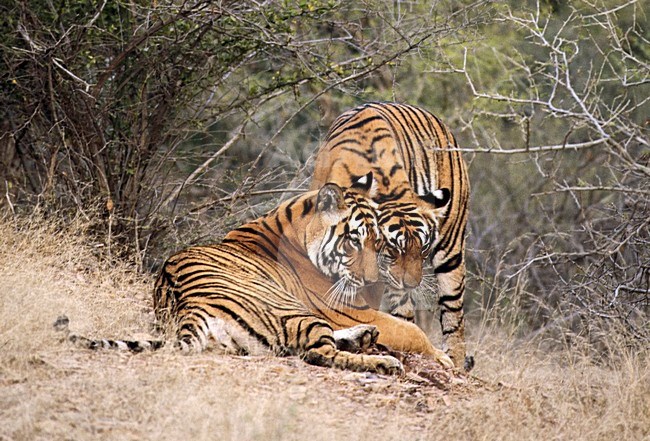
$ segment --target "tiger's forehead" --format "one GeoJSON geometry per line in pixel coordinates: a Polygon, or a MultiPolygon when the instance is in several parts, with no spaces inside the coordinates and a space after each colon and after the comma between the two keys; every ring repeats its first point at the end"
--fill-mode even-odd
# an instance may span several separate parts
{"type": "Polygon", "coordinates": [[[346,192],[345,199],[350,211],[347,221],[346,229],[365,234],[372,232],[375,236],[379,237],[377,204],[356,192],[346,192]]]}
{"type": "Polygon", "coordinates": [[[406,247],[407,243],[412,243],[414,238],[418,238],[422,244],[426,242],[436,228],[429,219],[429,217],[423,214],[417,204],[404,204],[389,202],[390,203],[380,204],[378,210],[378,224],[381,231],[384,236],[391,245],[401,249],[406,247]]]}
{"type": "Polygon", "coordinates": [[[378,221],[378,216],[377,205],[370,200],[356,193],[345,194],[346,203],[351,210],[351,218],[359,220],[364,219],[365,221],[377,223],[378,221]]]}
{"type": "Polygon", "coordinates": [[[376,215],[378,212],[378,205],[371,199],[365,197],[358,192],[350,191],[346,191],[344,195],[345,200],[348,205],[359,210],[363,211],[367,211],[371,212],[376,215]]]}
{"type": "Polygon", "coordinates": [[[377,210],[380,220],[385,220],[389,218],[399,217],[424,217],[421,207],[417,203],[389,201],[391,202],[382,203],[377,206],[377,210]]]}

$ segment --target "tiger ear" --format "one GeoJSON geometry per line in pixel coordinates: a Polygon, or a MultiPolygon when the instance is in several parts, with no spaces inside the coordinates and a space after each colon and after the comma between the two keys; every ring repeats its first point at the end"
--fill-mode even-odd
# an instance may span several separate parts
{"type": "Polygon", "coordinates": [[[345,207],[343,190],[337,184],[331,183],[327,183],[319,190],[316,203],[317,211],[322,212],[329,212],[335,210],[339,210],[345,207]]]}
{"type": "Polygon", "coordinates": [[[450,202],[450,198],[451,194],[449,188],[442,188],[433,191],[424,195],[419,195],[420,199],[432,205],[437,209],[446,206],[450,202]]]}
{"type": "Polygon", "coordinates": [[[352,183],[350,188],[353,189],[358,190],[364,193],[368,193],[372,186],[373,182],[373,172],[371,171],[364,175],[359,177],[355,179],[352,183]]]}

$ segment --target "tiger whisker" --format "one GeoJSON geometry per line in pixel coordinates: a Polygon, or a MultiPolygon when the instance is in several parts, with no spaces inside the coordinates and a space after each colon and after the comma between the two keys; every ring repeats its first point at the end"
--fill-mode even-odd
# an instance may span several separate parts
{"type": "Polygon", "coordinates": [[[339,280],[332,285],[325,294],[324,300],[327,307],[330,309],[334,298],[338,295],[337,293],[339,289],[340,285],[340,280],[339,280]]]}
{"type": "Polygon", "coordinates": [[[357,292],[357,287],[352,283],[348,283],[346,287],[345,294],[345,301],[344,305],[351,305],[353,300],[355,299],[357,292]]]}
{"type": "Polygon", "coordinates": [[[429,310],[435,308],[436,303],[437,299],[437,284],[433,283],[429,280],[423,279],[419,287],[411,292],[411,297],[414,303],[418,309],[425,309],[429,310]]]}
{"type": "Polygon", "coordinates": [[[357,292],[357,288],[352,281],[344,277],[335,282],[326,294],[325,301],[327,307],[332,309],[336,306],[341,305],[345,306],[351,304],[352,300],[356,297],[357,292]]]}
{"type": "Polygon", "coordinates": [[[346,283],[346,278],[341,278],[334,283],[327,292],[325,296],[325,303],[327,307],[331,309],[339,303],[345,289],[346,283]]]}
{"type": "Polygon", "coordinates": [[[425,280],[431,282],[436,282],[437,280],[437,274],[425,273],[423,275],[423,280],[425,280]]]}

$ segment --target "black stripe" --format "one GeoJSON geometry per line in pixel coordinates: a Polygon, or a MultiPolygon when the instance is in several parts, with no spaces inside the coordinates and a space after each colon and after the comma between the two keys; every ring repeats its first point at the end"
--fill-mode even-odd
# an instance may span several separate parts
{"type": "Polygon", "coordinates": [[[324,142],[328,142],[333,138],[338,135],[338,131],[340,127],[346,124],[355,118],[363,108],[362,107],[358,107],[345,112],[335,119],[326,136],[326,141],[324,142]]]}
{"type": "MultiPolygon", "coordinates": [[[[195,316],[196,314],[193,313],[192,316],[194,316],[193,320],[188,323],[184,323],[180,328],[179,330],[179,334],[185,331],[187,332],[197,339],[199,339],[198,327],[196,322],[197,318],[195,316]]],[[[202,317],[198,319],[201,320],[202,320],[202,317]]]]}
{"type": "Polygon", "coordinates": [[[434,272],[437,274],[447,273],[452,271],[459,267],[463,260],[462,251],[461,251],[445,261],[445,262],[436,268],[435,268],[434,272]]]}
{"type": "Polygon", "coordinates": [[[354,138],[350,138],[348,137],[338,141],[330,147],[330,150],[337,148],[346,144],[353,144],[359,146],[360,142],[354,138]]]}
{"type": "Polygon", "coordinates": [[[193,280],[198,279],[205,277],[209,277],[216,267],[211,264],[206,264],[202,262],[195,261],[182,266],[184,267],[177,271],[177,278],[176,283],[180,285],[181,284],[187,284],[193,280]],[[194,267],[198,267],[195,270],[194,267]]]}
{"type": "Polygon", "coordinates": [[[223,312],[229,316],[238,324],[244,328],[249,334],[253,336],[265,346],[271,349],[271,345],[266,337],[258,333],[239,315],[225,306],[223,305],[210,305],[214,308],[218,310],[223,312]]]}
{"type": "Polygon", "coordinates": [[[292,205],[293,203],[286,205],[284,212],[287,219],[288,223],[291,223],[293,214],[292,211],[292,205]]]}
{"type": "Polygon", "coordinates": [[[370,144],[372,150],[374,150],[374,145],[384,139],[389,138],[391,137],[390,133],[385,134],[377,135],[373,136],[373,137],[370,144]]]}
{"type": "MultiPolygon", "coordinates": [[[[276,257],[278,252],[277,245],[265,235],[263,231],[247,226],[243,226],[233,231],[247,234],[252,236],[249,240],[254,243],[255,246],[260,248],[265,254],[272,258],[276,257]],[[262,239],[268,246],[263,245],[263,243],[258,239],[262,239]]],[[[241,241],[241,239],[230,239],[229,241],[225,239],[224,243],[237,243],[241,241]]]]}
{"type": "Polygon", "coordinates": [[[465,219],[466,217],[466,208],[462,208],[458,207],[454,212],[459,214],[459,215],[447,230],[443,233],[441,228],[441,233],[443,240],[441,240],[437,246],[438,250],[443,250],[447,253],[462,248],[465,237],[466,225],[465,219]]]}
{"type": "Polygon", "coordinates": [[[367,118],[365,118],[358,122],[349,126],[345,127],[345,131],[352,130],[353,130],[361,128],[370,123],[374,121],[382,119],[380,116],[375,115],[367,118]]]}
{"type": "Polygon", "coordinates": [[[419,183],[415,158],[417,152],[411,136],[415,132],[414,128],[409,125],[405,112],[405,108],[399,105],[385,106],[386,113],[389,113],[388,120],[394,133],[395,138],[399,140],[398,144],[403,157],[408,160],[404,160],[409,166],[409,180],[413,188],[417,189],[419,183]],[[399,133],[403,137],[398,137],[399,133]]]}
{"type": "Polygon", "coordinates": [[[144,347],[137,341],[124,341],[129,349],[130,350],[134,352],[140,352],[144,350],[144,347]]]}
{"type": "Polygon", "coordinates": [[[301,214],[303,217],[310,213],[313,208],[314,205],[312,199],[306,199],[303,203],[303,207],[302,214],[301,214]]]}
{"type": "Polygon", "coordinates": [[[426,115],[422,111],[414,112],[419,124],[419,130],[427,134],[429,140],[421,139],[419,148],[420,155],[423,161],[421,173],[425,183],[424,188],[429,193],[436,189],[436,186],[432,178],[432,167],[429,156],[427,147],[431,147],[427,141],[433,142],[431,133],[426,130],[426,121],[427,123],[426,115]],[[424,116],[424,122],[422,119],[424,116]]]}
{"type": "Polygon", "coordinates": [[[347,147],[343,147],[342,150],[347,151],[356,155],[360,156],[365,159],[369,162],[371,162],[371,157],[366,152],[360,151],[357,149],[347,147]]]}
{"type": "Polygon", "coordinates": [[[443,335],[448,335],[454,333],[458,331],[460,327],[460,325],[457,325],[450,328],[443,329],[442,332],[443,335]]]}
{"type": "Polygon", "coordinates": [[[316,320],[315,320],[311,323],[310,323],[304,331],[304,333],[308,339],[312,331],[316,328],[324,328],[332,330],[331,326],[324,321],[316,320]]]}
{"type": "MultiPolygon", "coordinates": [[[[284,231],[284,228],[280,219],[278,216],[275,216],[275,221],[277,233],[278,235],[282,235],[284,231]]],[[[304,211],[303,214],[304,216],[304,211]]]]}
{"type": "Polygon", "coordinates": [[[460,306],[449,306],[448,304],[439,302],[442,308],[442,314],[449,313],[455,313],[463,310],[463,305],[461,302],[460,306]]]}
{"type": "Polygon", "coordinates": [[[389,172],[389,176],[392,177],[393,177],[396,172],[401,169],[403,169],[403,168],[400,164],[396,164],[392,166],[389,172]]]}
{"type": "Polygon", "coordinates": [[[386,202],[397,200],[401,199],[410,189],[404,187],[400,190],[396,189],[392,189],[391,193],[384,195],[380,195],[375,198],[375,203],[382,204],[386,202]]]}
{"type": "Polygon", "coordinates": [[[307,351],[320,348],[320,347],[327,346],[336,346],[336,344],[334,338],[330,336],[326,335],[322,336],[317,340],[313,343],[305,346],[304,350],[307,351]]]}
{"type": "Polygon", "coordinates": [[[455,294],[445,295],[441,296],[438,301],[439,304],[458,301],[462,298],[463,294],[462,290],[458,290],[455,294]]]}

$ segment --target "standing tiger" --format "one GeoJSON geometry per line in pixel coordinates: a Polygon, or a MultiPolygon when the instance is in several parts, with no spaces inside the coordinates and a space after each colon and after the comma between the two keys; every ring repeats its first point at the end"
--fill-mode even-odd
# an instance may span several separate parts
{"type": "Polygon", "coordinates": [[[398,317],[413,321],[415,306],[413,289],[421,283],[423,261],[428,259],[434,268],[439,288],[440,319],[443,337],[443,348],[458,367],[464,365],[470,370],[474,360],[466,357],[463,304],[466,273],[464,255],[466,226],[468,213],[469,185],[466,166],[459,152],[447,149],[458,147],[453,135],[437,117],[420,108],[404,104],[372,102],[342,113],[334,122],[317,154],[311,188],[317,188],[327,181],[345,186],[371,171],[376,178],[370,193],[373,200],[379,204],[379,225],[387,244],[382,253],[380,265],[384,278],[388,283],[382,302],[382,309],[398,317]]]}
{"type": "MultiPolygon", "coordinates": [[[[382,238],[378,230],[375,206],[355,189],[345,190],[335,184],[326,184],[320,189],[288,200],[266,215],[229,232],[220,245],[191,247],[170,257],[164,265],[155,284],[154,311],[159,322],[172,322],[176,329],[176,345],[185,351],[200,351],[211,345],[225,352],[251,354],[270,352],[281,355],[299,354],[310,364],[362,371],[374,371],[394,374],[402,371],[402,364],[395,357],[352,353],[338,348],[363,349],[376,342],[401,350],[431,354],[447,367],[453,366],[444,353],[431,345],[419,328],[374,310],[353,298],[357,288],[379,280],[377,254],[382,238]]],[[[163,346],[157,341],[135,342],[108,340],[92,340],[71,335],[70,339],[88,347],[122,347],[135,351],[163,346]]],[[[372,180],[369,175],[363,179],[364,184],[372,180]]]]}

